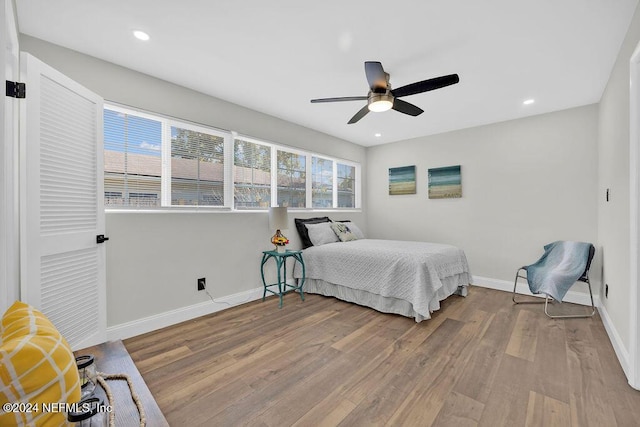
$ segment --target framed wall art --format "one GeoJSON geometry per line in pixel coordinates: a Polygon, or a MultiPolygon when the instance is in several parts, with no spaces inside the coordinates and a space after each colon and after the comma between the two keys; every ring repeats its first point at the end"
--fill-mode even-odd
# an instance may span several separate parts
{"type": "Polygon", "coordinates": [[[454,198],[462,198],[461,173],[461,168],[460,164],[455,166],[452,166],[428,169],[428,197],[431,199],[454,198]]]}
{"type": "Polygon", "coordinates": [[[389,168],[389,195],[397,195],[416,194],[416,169],[415,165],[401,167],[389,168]]]}

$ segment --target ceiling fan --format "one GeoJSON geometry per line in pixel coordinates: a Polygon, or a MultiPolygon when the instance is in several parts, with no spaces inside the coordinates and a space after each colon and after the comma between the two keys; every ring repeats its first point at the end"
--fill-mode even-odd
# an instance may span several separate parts
{"type": "Polygon", "coordinates": [[[349,120],[348,124],[352,124],[357,122],[365,116],[369,111],[380,112],[392,109],[413,116],[417,116],[424,112],[423,110],[412,104],[397,98],[429,91],[455,84],[459,82],[459,76],[456,74],[446,75],[406,85],[396,89],[391,89],[389,82],[389,74],[385,72],[380,62],[374,61],[366,61],[364,65],[366,77],[369,84],[370,90],[367,96],[338,97],[330,98],[312,99],[311,103],[337,102],[348,101],[360,101],[365,100],[369,102],[349,120]]]}

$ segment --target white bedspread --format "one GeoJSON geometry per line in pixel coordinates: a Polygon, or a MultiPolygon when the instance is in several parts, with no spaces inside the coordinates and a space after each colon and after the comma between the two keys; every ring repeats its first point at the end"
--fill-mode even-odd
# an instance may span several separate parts
{"type": "MultiPolygon", "coordinates": [[[[464,252],[459,248],[449,245],[421,242],[362,239],[356,241],[332,243],[308,248],[303,251],[307,278],[323,280],[337,285],[365,291],[375,294],[407,301],[412,304],[415,311],[426,318],[430,317],[429,313],[440,307],[438,301],[454,292],[456,288],[443,290],[443,279],[456,277],[455,286],[471,284],[472,279],[464,252]]],[[[293,275],[298,279],[302,273],[297,267],[293,275]]]]}

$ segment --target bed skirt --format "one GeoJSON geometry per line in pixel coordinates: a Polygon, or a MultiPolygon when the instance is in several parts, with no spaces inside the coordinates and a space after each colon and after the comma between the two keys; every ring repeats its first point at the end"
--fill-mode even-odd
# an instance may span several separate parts
{"type": "Polygon", "coordinates": [[[407,317],[414,318],[416,322],[431,318],[430,313],[439,310],[441,301],[453,294],[458,294],[466,297],[468,284],[466,280],[467,274],[459,274],[461,275],[452,276],[441,279],[443,286],[437,291],[436,296],[430,303],[429,308],[429,313],[420,314],[415,311],[413,305],[409,302],[401,299],[374,294],[364,290],[355,289],[327,282],[323,280],[306,278],[303,287],[303,292],[317,294],[334,297],[341,300],[368,307],[384,313],[398,314],[407,317]]]}

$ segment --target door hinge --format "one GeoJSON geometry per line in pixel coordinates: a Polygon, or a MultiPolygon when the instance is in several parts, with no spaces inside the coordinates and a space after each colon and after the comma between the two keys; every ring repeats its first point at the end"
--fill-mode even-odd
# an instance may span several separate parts
{"type": "Polygon", "coordinates": [[[15,82],[7,80],[6,83],[6,96],[17,98],[26,98],[26,83],[15,82]]]}

